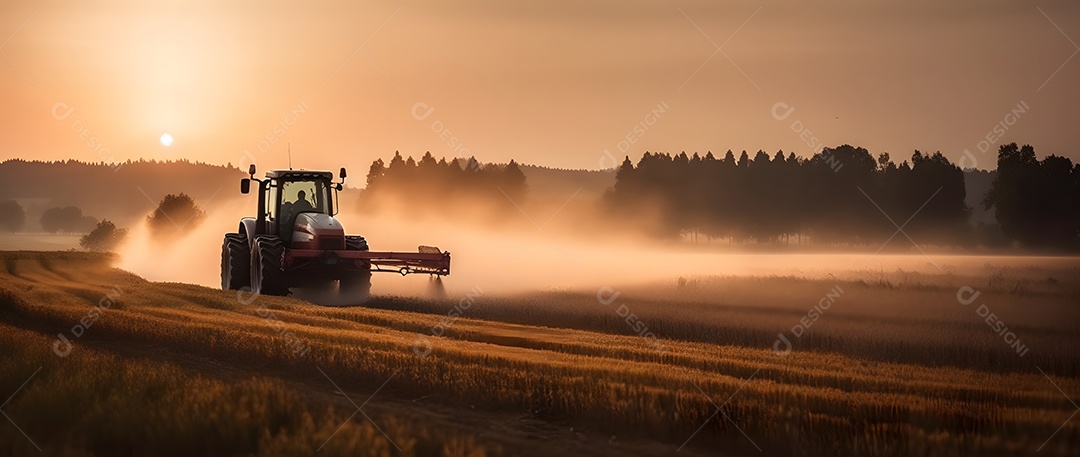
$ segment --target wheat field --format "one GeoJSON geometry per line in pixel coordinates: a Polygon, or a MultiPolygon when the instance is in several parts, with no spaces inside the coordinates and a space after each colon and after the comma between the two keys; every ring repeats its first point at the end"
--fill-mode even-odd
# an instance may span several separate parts
{"type": "Polygon", "coordinates": [[[1070,397],[1080,397],[1075,270],[1017,273],[988,282],[979,276],[937,277],[895,273],[822,279],[715,277],[597,291],[567,291],[438,299],[376,296],[364,306],[335,308],[279,297],[254,297],[178,283],[153,283],[112,267],[107,254],[4,252],[0,280],[0,394],[13,396],[0,409],[12,420],[0,426],[0,449],[6,454],[101,455],[548,455],[557,451],[594,455],[1075,455],[1080,446],[1080,421],[1070,397]],[[1019,355],[976,311],[982,302],[1023,341],[1029,352],[1019,355]],[[837,287],[841,291],[801,337],[789,330],[837,287]],[[957,304],[959,283],[981,293],[976,303],[957,304]],[[777,333],[789,335],[791,352],[776,350],[777,333]]]}

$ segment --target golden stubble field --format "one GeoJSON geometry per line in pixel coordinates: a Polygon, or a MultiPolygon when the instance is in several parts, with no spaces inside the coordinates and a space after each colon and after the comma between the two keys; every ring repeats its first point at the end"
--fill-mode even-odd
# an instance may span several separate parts
{"type": "Polygon", "coordinates": [[[710,277],[626,287],[495,296],[479,292],[442,300],[376,296],[363,307],[326,308],[294,299],[246,296],[192,285],[150,282],[112,267],[113,258],[94,254],[5,252],[0,270],[0,392],[8,400],[0,409],[10,420],[0,423],[0,453],[64,455],[549,455],[559,453],[629,455],[1073,455],[1080,446],[1080,420],[1075,418],[1079,392],[1077,267],[1014,269],[991,275],[928,275],[903,272],[851,273],[816,279],[792,277],[710,277]]]}

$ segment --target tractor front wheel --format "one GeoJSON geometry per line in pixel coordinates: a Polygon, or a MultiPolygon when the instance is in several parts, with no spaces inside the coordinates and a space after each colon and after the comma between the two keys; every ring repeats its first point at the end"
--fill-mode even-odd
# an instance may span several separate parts
{"type": "Polygon", "coordinates": [[[223,290],[240,290],[250,285],[250,254],[247,239],[243,234],[235,233],[230,233],[225,235],[222,247],[221,260],[221,282],[223,290]]]}
{"type": "Polygon", "coordinates": [[[345,238],[346,250],[366,251],[370,250],[369,249],[368,244],[366,240],[363,236],[355,235],[347,235],[345,238]]]}
{"type": "Polygon", "coordinates": [[[289,290],[285,281],[283,266],[284,248],[282,242],[276,236],[258,236],[255,240],[251,257],[251,288],[253,292],[258,294],[283,296],[288,294],[289,290]]]}

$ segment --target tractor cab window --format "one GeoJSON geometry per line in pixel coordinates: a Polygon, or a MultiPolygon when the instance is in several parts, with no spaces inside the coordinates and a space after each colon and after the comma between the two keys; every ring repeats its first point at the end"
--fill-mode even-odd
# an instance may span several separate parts
{"type": "Polygon", "coordinates": [[[301,180],[299,181],[286,181],[281,183],[280,200],[280,208],[278,216],[279,234],[286,236],[291,232],[291,226],[297,215],[304,212],[313,212],[331,214],[329,198],[329,182],[321,180],[301,180]]]}
{"type": "Polygon", "coordinates": [[[281,200],[283,209],[288,204],[293,215],[303,212],[310,212],[329,213],[327,201],[328,187],[326,182],[320,181],[289,181],[282,183],[281,200]]]}

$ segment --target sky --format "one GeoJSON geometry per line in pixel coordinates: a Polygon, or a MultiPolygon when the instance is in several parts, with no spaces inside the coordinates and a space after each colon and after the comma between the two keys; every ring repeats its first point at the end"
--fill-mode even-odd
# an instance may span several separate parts
{"type": "Polygon", "coordinates": [[[484,162],[517,161],[561,168],[608,168],[627,154],[635,161],[644,152],[790,151],[805,157],[825,147],[851,143],[902,161],[916,150],[939,151],[968,167],[993,168],[998,143],[1031,143],[1040,155],[1057,154],[1080,160],[1080,57],[1080,3],[1073,1],[743,1],[558,0],[537,2],[495,0],[317,1],[141,1],[4,1],[0,13],[0,158],[101,160],[178,159],[233,165],[254,162],[262,169],[287,167],[290,147],[294,168],[351,169],[360,177],[375,158],[389,159],[397,149],[406,155],[473,156],[484,162]]]}

